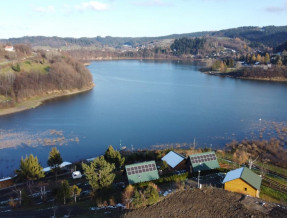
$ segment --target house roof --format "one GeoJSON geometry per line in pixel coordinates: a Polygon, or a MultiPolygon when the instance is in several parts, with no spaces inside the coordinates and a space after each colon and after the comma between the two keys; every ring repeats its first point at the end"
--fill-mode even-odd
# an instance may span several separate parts
{"type": "Polygon", "coordinates": [[[196,172],[200,170],[201,171],[209,170],[219,168],[219,166],[215,152],[211,151],[213,152],[209,152],[194,154],[189,156],[190,161],[193,168],[193,171],[196,172]]]}
{"type": "Polygon", "coordinates": [[[156,166],[155,161],[147,161],[149,162],[144,162],[128,165],[125,166],[126,171],[129,183],[132,184],[150,181],[155,180],[159,178],[158,171],[156,166]]]}
{"type": "MultiPolygon", "coordinates": [[[[72,164],[73,163],[67,162],[63,162],[60,164],[60,168],[62,168],[72,164]]],[[[45,172],[47,172],[51,171],[51,167],[47,167],[43,168],[44,173],[45,172]]]]}
{"type": "Polygon", "coordinates": [[[12,177],[8,177],[0,179],[0,182],[2,182],[12,179],[12,177]]]}
{"type": "Polygon", "coordinates": [[[169,153],[164,156],[161,160],[164,161],[166,161],[169,166],[173,168],[175,167],[185,159],[183,156],[173,151],[170,151],[169,153]]]}
{"type": "Polygon", "coordinates": [[[245,167],[244,167],[234,170],[228,172],[222,183],[224,183],[240,178],[247,183],[258,190],[260,190],[261,182],[262,182],[262,178],[258,175],[256,174],[251,170],[245,167]]]}

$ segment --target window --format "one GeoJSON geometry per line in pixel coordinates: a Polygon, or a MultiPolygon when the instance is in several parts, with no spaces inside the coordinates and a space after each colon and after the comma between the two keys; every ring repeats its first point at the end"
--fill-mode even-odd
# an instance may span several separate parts
{"type": "Polygon", "coordinates": [[[244,188],[245,191],[247,191],[247,188],[244,188]]]}

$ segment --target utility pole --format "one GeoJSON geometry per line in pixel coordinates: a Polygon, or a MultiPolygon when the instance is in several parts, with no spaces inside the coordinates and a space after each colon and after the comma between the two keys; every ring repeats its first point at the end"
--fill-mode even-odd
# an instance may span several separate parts
{"type": "Polygon", "coordinates": [[[198,172],[198,188],[200,188],[200,182],[199,184],[200,178],[200,169],[198,172]]]}

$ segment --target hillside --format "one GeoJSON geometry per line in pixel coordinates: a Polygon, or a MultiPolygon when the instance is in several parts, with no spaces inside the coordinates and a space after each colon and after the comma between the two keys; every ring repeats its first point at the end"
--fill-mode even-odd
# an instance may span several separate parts
{"type": "MultiPolygon", "coordinates": [[[[36,106],[44,99],[52,97],[75,93],[92,88],[93,85],[91,73],[80,63],[64,53],[54,51],[52,52],[45,52],[43,51],[35,53],[31,53],[25,56],[19,56],[19,52],[15,51],[16,52],[8,52],[7,54],[3,53],[6,58],[8,53],[13,55],[8,59],[4,59],[0,57],[2,61],[0,67],[0,109],[9,108],[20,108],[25,109],[25,107],[32,107],[36,106]],[[34,102],[31,103],[32,98],[34,102]],[[28,103],[28,105],[23,105],[28,103]]],[[[1,109],[0,114],[5,113],[1,109]]]]}
{"type": "Polygon", "coordinates": [[[85,37],[79,38],[73,38],[69,37],[65,38],[57,37],[31,36],[27,36],[19,38],[1,39],[0,42],[3,43],[8,43],[17,44],[21,43],[30,44],[35,47],[36,46],[46,46],[54,48],[60,48],[87,47],[91,46],[100,47],[108,46],[113,47],[119,47],[124,45],[133,46],[137,46],[150,43],[156,41],[160,41],[168,39],[176,39],[184,37],[192,37],[211,36],[218,37],[239,38],[243,40],[247,40],[254,43],[261,43],[267,46],[271,47],[275,47],[285,42],[287,37],[287,26],[268,26],[264,27],[242,27],[223,30],[217,31],[209,31],[199,32],[180,34],[174,34],[165,36],[153,37],[113,37],[109,36],[105,37],[100,37],[100,36],[89,38],[85,37]]]}
{"type": "Polygon", "coordinates": [[[243,197],[242,195],[225,191],[222,189],[208,188],[203,190],[195,189],[191,189],[177,192],[168,197],[156,204],[151,206],[134,210],[127,213],[123,216],[128,218],[137,217],[206,217],[204,218],[213,217],[285,217],[287,210],[270,203],[267,203],[262,206],[261,200],[250,197],[243,197]]]}

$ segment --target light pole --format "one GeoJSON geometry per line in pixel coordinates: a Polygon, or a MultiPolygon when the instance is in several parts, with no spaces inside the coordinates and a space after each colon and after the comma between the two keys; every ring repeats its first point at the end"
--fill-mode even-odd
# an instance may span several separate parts
{"type": "Polygon", "coordinates": [[[200,176],[200,169],[198,172],[198,188],[200,188],[200,182],[199,184],[200,176]]]}

